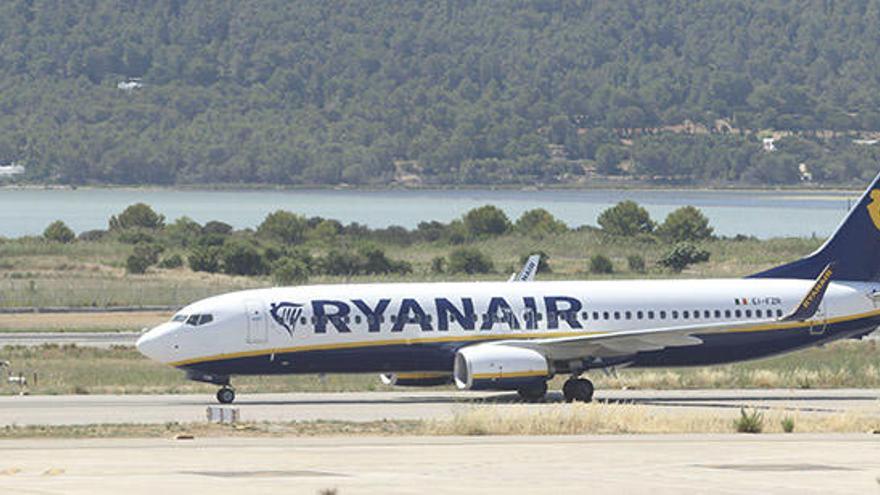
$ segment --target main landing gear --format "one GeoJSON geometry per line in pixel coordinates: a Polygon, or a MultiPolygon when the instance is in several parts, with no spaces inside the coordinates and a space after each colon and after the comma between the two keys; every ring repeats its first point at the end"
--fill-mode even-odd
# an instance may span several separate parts
{"type": "Polygon", "coordinates": [[[547,392],[548,387],[546,381],[542,380],[520,388],[516,391],[521,399],[526,402],[538,402],[543,400],[547,392]]]}
{"type": "Polygon", "coordinates": [[[572,377],[565,381],[562,389],[565,400],[565,402],[570,403],[575,401],[588,403],[592,401],[594,391],[594,387],[591,381],[583,378],[578,378],[572,377]]]}
{"type": "Polygon", "coordinates": [[[233,388],[227,385],[218,390],[216,397],[218,401],[222,404],[228,404],[232,403],[235,399],[235,392],[233,388]]]}

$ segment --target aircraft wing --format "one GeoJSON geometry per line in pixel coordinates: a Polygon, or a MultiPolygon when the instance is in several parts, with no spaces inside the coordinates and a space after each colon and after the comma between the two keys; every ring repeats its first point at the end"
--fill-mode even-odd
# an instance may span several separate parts
{"type": "Polygon", "coordinates": [[[799,304],[783,317],[770,319],[713,323],[642,329],[547,339],[505,341],[504,344],[536,350],[552,360],[567,360],[589,358],[606,358],[630,355],[638,352],[655,351],[670,347],[697,345],[703,343],[698,335],[739,331],[758,330],[770,324],[787,324],[809,320],[816,314],[834,273],[834,265],[829,263],[819,275],[813,285],[799,304]]]}
{"type": "Polygon", "coordinates": [[[777,322],[776,318],[744,322],[704,324],[645,329],[546,339],[516,340],[507,340],[497,344],[501,344],[530,349],[540,352],[552,360],[567,360],[589,358],[608,358],[629,355],[641,352],[660,350],[665,348],[697,345],[703,342],[697,335],[743,330],[777,322]]]}

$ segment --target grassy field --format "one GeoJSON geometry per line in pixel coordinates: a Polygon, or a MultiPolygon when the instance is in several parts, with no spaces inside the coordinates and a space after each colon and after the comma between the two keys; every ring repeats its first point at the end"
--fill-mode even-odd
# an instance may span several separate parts
{"type": "Polygon", "coordinates": [[[84,312],[62,313],[18,313],[6,314],[0,313],[0,332],[122,332],[139,331],[145,328],[150,328],[171,318],[171,313],[159,311],[140,311],[136,312],[84,312]]]}
{"type": "MultiPolygon", "coordinates": [[[[870,340],[840,342],[821,348],[815,348],[776,358],[724,366],[651,370],[622,369],[617,378],[598,372],[589,375],[599,389],[766,388],[880,388],[880,341],[870,340]]],[[[21,372],[31,376],[36,372],[38,381],[29,391],[36,394],[173,393],[197,393],[214,394],[216,387],[186,380],[181,371],[147,360],[132,348],[99,349],[70,346],[45,346],[41,347],[9,347],[0,349],[0,360],[10,361],[13,373],[21,372]]],[[[254,377],[235,377],[234,384],[240,393],[265,392],[321,391],[327,392],[392,390],[382,384],[375,373],[351,375],[254,377]]],[[[18,390],[4,385],[0,387],[1,394],[15,394],[18,390]]],[[[564,377],[557,377],[551,387],[560,388],[564,377]]]]}
{"type": "MultiPolygon", "coordinates": [[[[743,276],[801,256],[814,250],[820,243],[820,239],[731,240],[706,241],[701,245],[711,253],[711,260],[677,274],[656,267],[656,262],[669,250],[669,246],[661,243],[609,236],[589,229],[538,239],[513,234],[472,243],[493,259],[497,273],[473,276],[467,275],[431,274],[430,265],[433,258],[447,255],[455,247],[438,243],[423,243],[406,246],[382,245],[389,257],[413,263],[413,273],[405,275],[340,277],[321,276],[312,278],[309,283],[470,280],[504,280],[520,267],[519,259],[524,254],[543,249],[549,256],[552,272],[539,273],[539,279],[548,280],[612,278],[707,277],[743,276]],[[615,272],[609,275],[588,274],[588,259],[595,254],[604,254],[612,259],[615,272]],[[643,256],[647,267],[646,273],[630,271],[626,262],[629,255],[643,256]]],[[[133,246],[113,241],[79,242],[68,244],[48,243],[33,239],[0,241],[0,307],[93,306],[181,305],[212,295],[236,290],[274,285],[269,277],[243,277],[191,272],[188,268],[169,269],[150,268],[145,275],[127,275],[123,267],[125,258],[132,252],[133,246]]],[[[317,255],[327,248],[318,246],[311,251],[317,255]]]]}

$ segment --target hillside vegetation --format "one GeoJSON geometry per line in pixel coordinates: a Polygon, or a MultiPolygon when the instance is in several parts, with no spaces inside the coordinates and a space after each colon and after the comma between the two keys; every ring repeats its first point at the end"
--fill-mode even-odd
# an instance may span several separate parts
{"type": "Polygon", "coordinates": [[[880,3],[864,1],[833,2],[784,0],[604,2],[586,0],[397,2],[356,2],[201,0],[161,0],[152,2],[11,0],[0,4],[0,161],[26,166],[26,180],[37,182],[155,184],[253,183],[277,185],[322,184],[454,184],[583,183],[598,175],[635,177],[641,180],[713,183],[788,184],[810,177],[816,182],[862,183],[878,170],[877,152],[871,144],[853,144],[855,138],[871,140],[880,130],[880,3]],[[776,152],[761,152],[761,136],[778,136],[776,152]],[[137,77],[142,87],[117,88],[137,77]]]}

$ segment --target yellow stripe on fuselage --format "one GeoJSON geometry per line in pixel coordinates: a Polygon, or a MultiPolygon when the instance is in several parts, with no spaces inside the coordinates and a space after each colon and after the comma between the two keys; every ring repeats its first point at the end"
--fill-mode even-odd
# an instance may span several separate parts
{"type": "MultiPolygon", "coordinates": [[[[615,333],[614,331],[586,331],[570,332],[545,332],[461,335],[455,336],[427,338],[413,338],[322,344],[282,348],[268,349],[221,354],[167,363],[172,366],[177,367],[200,363],[255,356],[315,351],[364,348],[394,345],[413,345],[450,342],[449,343],[520,339],[540,339],[570,337],[577,337],[615,333]]],[[[814,325],[827,325],[877,316],[880,316],[880,309],[868,312],[838,317],[825,320],[798,321],[757,324],[752,327],[732,329],[718,333],[742,333],[785,330],[797,328],[808,328],[814,325]]]]}

